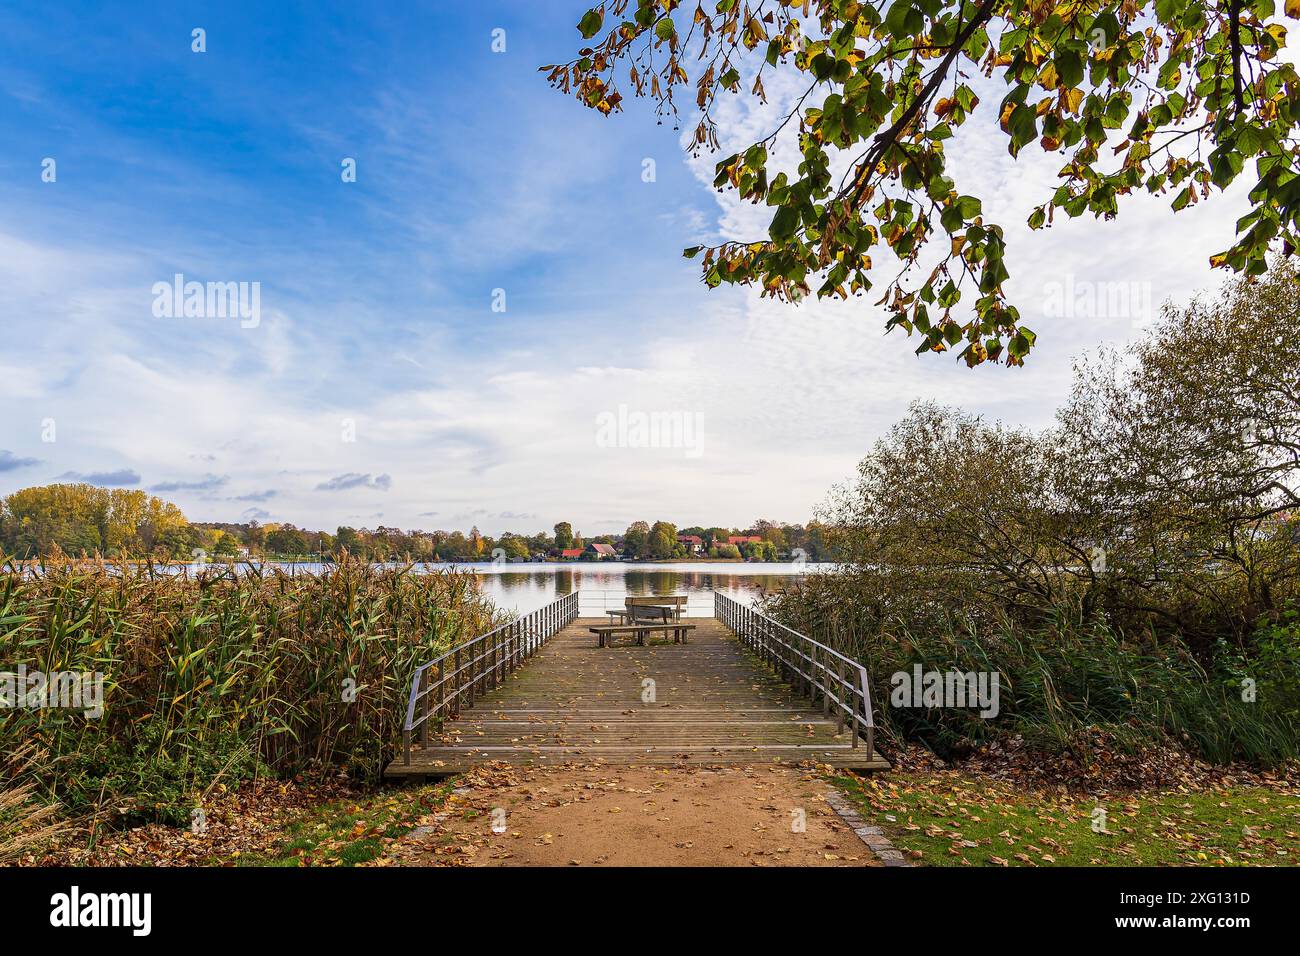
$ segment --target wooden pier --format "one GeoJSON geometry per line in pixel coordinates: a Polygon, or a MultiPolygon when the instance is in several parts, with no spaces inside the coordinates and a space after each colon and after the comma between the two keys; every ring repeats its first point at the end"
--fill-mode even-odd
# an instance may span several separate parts
{"type": "Polygon", "coordinates": [[[815,705],[741,640],[732,629],[717,618],[691,618],[696,627],[686,645],[654,640],[643,647],[625,643],[602,648],[588,628],[608,620],[576,619],[560,624],[548,640],[526,653],[516,653],[506,639],[510,667],[494,667],[491,680],[454,719],[429,720],[426,746],[416,741],[385,770],[389,777],[434,777],[454,774],[479,764],[499,761],[518,766],[602,765],[747,765],[811,761],[841,769],[866,770],[888,769],[889,764],[857,733],[822,702],[815,705]]]}

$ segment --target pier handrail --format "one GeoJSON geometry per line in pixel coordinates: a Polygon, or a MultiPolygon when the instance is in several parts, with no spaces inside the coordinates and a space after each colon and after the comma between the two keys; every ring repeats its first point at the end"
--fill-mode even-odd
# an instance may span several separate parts
{"type": "Polygon", "coordinates": [[[553,635],[578,616],[579,592],[575,591],[461,644],[439,657],[422,665],[413,673],[403,729],[403,764],[410,765],[413,733],[419,729],[421,746],[428,748],[430,722],[436,718],[457,716],[463,706],[472,707],[476,693],[481,694],[496,686],[534,654],[553,635]]]}
{"type": "Polygon", "coordinates": [[[865,666],[831,648],[768,617],[722,593],[714,591],[714,616],[738,635],[740,639],[798,690],[808,694],[815,706],[820,693],[824,715],[835,710],[841,733],[847,720],[853,726],[852,743],[856,748],[859,736],[865,739],[869,754],[875,752],[873,708],[868,677],[865,666]]]}

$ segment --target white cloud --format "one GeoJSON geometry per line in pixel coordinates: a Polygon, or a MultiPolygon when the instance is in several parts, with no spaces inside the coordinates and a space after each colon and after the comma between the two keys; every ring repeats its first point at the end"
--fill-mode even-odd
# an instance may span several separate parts
{"type": "MultiPolygon", "coordinates": [[[[536,149],[566,137],[539,117],[520,124],[516,149],[497,143],[461,197],[430,192],[403,202],[457,144],[439,105],[396,93],[377,101],[373,117],[383,136],[360,171],[362,185],[383,185],[389,199],[361,199],[405,243],[370,251],[344,235],[329,249],[361,252],[404,283],[398,309],[383,282],[357,288],[305,250],[254,241],[208,244],[197,234],[181,249],[148,235],[129,245],[89,226],[68,242],[19,238],[31,210],[9,209],[0,223],[0,283],[11,330],[0,368],[0,399],[8,404],[0,444],[27,467],[0,471],[0,492],[66,473],[128,472],[147,487],[163,489],[199,521],[242,515],[325,528],[386,515],[390,524],[532,530],[566,519],[588,534],[617,529],[636,518],[740,526],[759,516],[801,521],[914,398],[956,403],[1018,424],[1044,425],[1067,392],[1072,354],[1135,333],[1131,322],[1052,319],[1041,316],[1049,284],[1069,274],[1084,282],[1149,282],[1154,305],[1217,284],[1206,259],[1228,243],[1245,200],[1240,189],[1174,217],[1165,198],[1129,197],[1114,223],[1077,219],[1031,234],[1023,224],[1031,206],[1048,196],[1062,158],[1028,150],[1013,164],[987,110],[947,150],[960,189],[984,197],[988,215],[1006,226],[1012,295],[1041,342],[1025,369],[966,368],[947,356],[913,357],[916,340],[883,333],[885,314],[866,299],[784,305],[738,290],[708,291],[687,279],[634,301],[597,282],[546,284],[536,318],[522,308],[498,319],[448,289],[460,268],[494,256],[548,279],[553,257],[578,228],[563,200],[615,163],[634,179],[644,146],[621,141],[580,155],[536,149]],[[187,274],[263,281],[264,317],[257,330],[151,318],[149,288],[176,261],[191,262],[187,274]],[[609,447],[598,442],[598,415],[627,411],[698,417],[698,448],[609,447]],[[40,422],[58,421],[58,441],[40,443],[40,422]],[[445,211],[453,200],[476,210],[462,222],[445,211]]],[[[697,189],[667,196],[656,218],[681,232],[681,243],[765,235],[768,211],[712,190],[714,155],[686,161],[697,189]]],[[[717,110],[732,149],[769,133],[804,89],[795,78],[765,79],[771,102],[764,108],[725,98],[717,110]]],[[[627,218],[615,239],[632,243],[651,223],[627,218]]],[[[322,151],[347,153],[327,132],[318,133],[322,151]]],[[[784,138],[775,156],[793,166],[793,146],[784,138]]],[[[669,160],[660,158],[658,189],[667,188],[669,160]]]]}

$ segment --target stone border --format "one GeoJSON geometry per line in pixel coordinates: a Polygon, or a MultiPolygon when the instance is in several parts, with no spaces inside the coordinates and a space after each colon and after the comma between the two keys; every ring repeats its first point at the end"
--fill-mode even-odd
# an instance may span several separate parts
{"type": "Polygon", "coordinates": [[[908,867],[912,865],[884,834],[880,827],[867,824],[850,801],[836,788],[832,787],[825,796],[826,801],[857,836],[886,867],[908,867]]]}

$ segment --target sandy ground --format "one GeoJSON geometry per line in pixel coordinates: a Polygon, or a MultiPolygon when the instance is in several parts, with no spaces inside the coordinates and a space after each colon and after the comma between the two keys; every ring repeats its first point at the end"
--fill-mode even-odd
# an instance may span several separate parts
{"type": "Polygon", "coordinates": [[[411,834],[392,846],[379,865],[540,866],[878,866],[874,856],[823,799],[830,785],[811,770],[789,767],[755,768],[605,768],[588,766],[544,769],[480,769],[466,776],[447,808],[427,818],[411,834]]]}

